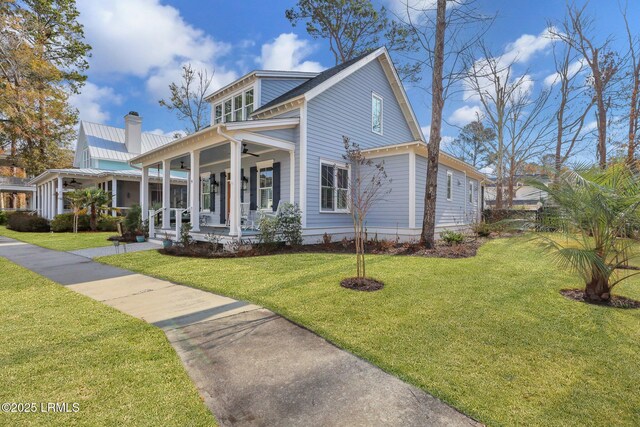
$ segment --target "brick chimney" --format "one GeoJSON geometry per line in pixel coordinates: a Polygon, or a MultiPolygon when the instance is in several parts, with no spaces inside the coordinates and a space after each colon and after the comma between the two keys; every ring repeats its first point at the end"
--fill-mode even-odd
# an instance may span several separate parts
{"type": "Polygon", "coordinates": [[[137,112],[131,111],[124,117],[125,121],[125,145],[129,153],[136,154],[141,154],[141,147],[142,119],[137,112]]]}

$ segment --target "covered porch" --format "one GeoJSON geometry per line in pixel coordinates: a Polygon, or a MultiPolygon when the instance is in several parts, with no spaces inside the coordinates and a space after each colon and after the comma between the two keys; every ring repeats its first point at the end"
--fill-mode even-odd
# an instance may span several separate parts
{"type": "Polygon", "coordinates": [[[204,240],[218,235],[223,242],[243,238],[250,240],[256,236],[258,219],[262,213],[275,213],[280,202],[295,202],[296,188],[295,177],[296,145],[293,141],[293,127],[297,126],[299,119],[289,118],[219,124],[132,159],[130,163],[140,165],[142,172],[141,191],[148,187],[144,185],[151,170],[162,170],[163,184],[171,173],[179,171],[187,174],[187,206],[183,208],[172,207],[167,185],[162,185],[162,208],[153,210],[149,203],[149,194],[141,194],[143,219],[149,219],[150,237],[162,237],[166,234],[175,240],[182,229],[183,222],[191,223],[191,236],[197,240],[204,240]],[[260,132],[260,130],[276,131],[281,130],[285,132],[260,132]]]}

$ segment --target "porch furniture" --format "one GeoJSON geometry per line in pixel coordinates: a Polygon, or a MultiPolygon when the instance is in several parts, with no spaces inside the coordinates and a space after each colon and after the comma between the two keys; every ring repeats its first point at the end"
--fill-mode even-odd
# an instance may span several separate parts
{"type": "Polygon", "coordinates": [[[250,220],[250,203],[246,203],[244,202],[240,204],[241,210],[240,218],[241,220],[241,226],[243,230],[252,229],[254,228],[254,221],[250,220]]]}

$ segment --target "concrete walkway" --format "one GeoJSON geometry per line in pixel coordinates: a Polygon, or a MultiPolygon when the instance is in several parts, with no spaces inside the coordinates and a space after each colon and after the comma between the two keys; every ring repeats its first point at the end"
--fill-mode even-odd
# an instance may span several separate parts
{"type": "Polygon", "coordinates": [[[81,293],[162,328],[181,359],[208,406],[222,425],[263,426],[279,425],[296,426],[360,426],[387,425],[418,426],[465,426],[477,423],[421,390],[407,384],[347,352],[341,350],[314,334],[263,308],[250,304],[98,263],[77,254],[55,251],[20,242],[0,236],[0,255],[12,261],[81,293]]]}
{"type": "Polygon", "coordinates": [[[161,248],[161,244],[154,241],[149,241],[141,243],[120,243],[117,247],[113,245],[107,246],[83,249],[74,251],[70,251],[70,253],[93,259],[98,257],[111,255],[157,249],[161,248]]]}

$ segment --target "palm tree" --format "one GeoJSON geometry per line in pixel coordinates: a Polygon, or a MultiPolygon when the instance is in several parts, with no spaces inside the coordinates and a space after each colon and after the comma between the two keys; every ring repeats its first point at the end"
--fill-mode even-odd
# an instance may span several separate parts
{"type": "Polygon", "coordinates": [[[78,232],[78,220],[79,216],[85,209],[86,204],[85,201],[85,191],[78,189],[75,190],[67,193],[66,192],[65,196],[69,202],[74,214],[73,223],[73,232],[76,233],[78,232]]]}
{"type": "MultiPolygon", "coordinates": [[[[563,267],[571,269],[579,274],[585,283],[585,296],[591,301],[605,301],[610,299],[612,288],[623,280],[640,273],[636,267],[630,267],[629,262],[637,257],[639,244],[632,236],[640,229],[640,177],[622,163],[609,166],[606,170],[591,168],[581,168],[563,173],[557,181],[548,187],[540,182],[531,182],[538,189],[548,192],[551,202],[555,206],[547,209],[553,213],[545,217],[545,224],[552,223],[554,228],[562,232],[564,239],[558,239],[544,234],[539,236],[554,253],[556,261],[563,267]]],[[[539,224],[543,231],[545,225],[539,224]]]]}
{"type": "Polygon", "coordinates": [[[90,221],[89,223],[91,231],[97,231],[97,217],[98,211],[111,209],[108,204],[111,200],[111,195],[103,190],[96,187],[92,187],[84,189],[85,206],[89,208],[90,212],[90,221]]]}

